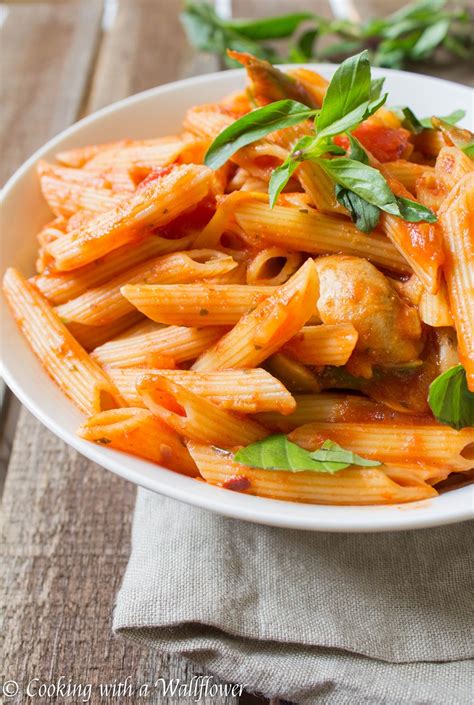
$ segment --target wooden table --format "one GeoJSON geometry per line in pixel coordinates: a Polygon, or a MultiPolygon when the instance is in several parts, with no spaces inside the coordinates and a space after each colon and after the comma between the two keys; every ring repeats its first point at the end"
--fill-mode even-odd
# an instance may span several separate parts
{"type": "MultiPolygon", "coordinates": [[[[33,676],[52,683],[61,675],[75,683],[109,683],[124,681],[129,675],[137,682],[152,682],[159,676],[190,681],[196,670],[189,663],[139,648],[114,637],[111,632],[112,605],[128,559],[135,487],[89,462],[51,434],[27,412],[6,392],[3,396],[1,461],[10,456],[4,489],[1,593],[5,640],[2,678],[27,683],[33,676]]],[[[180,0],[72,0],[68,2],[12,3],[0,6],[2,61],[1,91],[2,121],[0,132],[2,182],[10,175],[31,152],[53,135],[87,113],[125,96],[176,79],[218,69],[217,59],[196,53],[187,43],[179,23],[180,0]]],[[[330,7],[326,0],[220,0],[216,6],[237,16],[252,16],[308,9],[330,16],[330,7]]],[[[361,0],[356,4],[362,16],[377,15],[377,8],[387,12],[401,4],[393,0],[361,0]]],[[[470,69],[456,67],[443,73],[448,78],[467,81],[470,69]]],[[[95,692],[90,703],[122,702],[121,697],[99,697],[95,692]]],[[[238,698],[229,697],[211,700],[217,705],[236,705],[238,698]]],[[[30,701],[18,695],[7,702],[20,703],[30,701]]],[[[259,702],[256,698],[246,695],[239,702],[259,702]]],[[[48,696],[36,702],[61,702],[48,696]]],[[[148,698],[149,704],[168,700],[148,698]]]]}

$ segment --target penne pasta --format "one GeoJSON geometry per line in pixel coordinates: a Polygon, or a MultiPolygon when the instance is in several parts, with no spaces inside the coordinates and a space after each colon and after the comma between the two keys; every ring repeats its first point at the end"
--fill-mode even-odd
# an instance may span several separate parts
{"type": "Polygon", "coordinates": [[[54,311],[35,289],[15,269],[9,268],[4,277],[3,286],[7,301],[18,324],[33,350],[52,379],[73,402],[86,414],[92,414],[121,405],[123,403],[117,390],[101,368],[93,361],[60,320],[54,311]]]}
{"type": "Polygon", "coordinates": [[[356,345],[358,338],[358,333],[352,324],[324,324],[316,326],[304,326],[296,336],[283,346],[283,351],[303,363],[309,365],[324,365],[341,366],[347,363],[356,345]]]}
{"type": "Polygon", "coordinates": [[[146,286],[126,285],[121,288],[122,295],[140,311],[153,321],[172,325],[197,326],[235,325],[242,316],[252,310],[262,301],[273,293],[274,288],[265,286],[224,285],[202,284],[164,285],[150,285],[146,286]]]}
{"type": "Polygon", "coordinates": [[[435,174],[438,181],[445,190],[446,195],[463,177],[474,171],[474,162],[460,149],[456,147],[443,146],[436,159],[435,174]]]}
{"type": "Polygon", "coordinates": [[[122,408],[104,411],[88,418],[80,427],[77,432],[80,438],[121,451],[133,454],[164,466],[177,472],[194,477],[199,474],[198,470],[181,438],[166,424],[147,410],[139,408],[122,408]]]}
{"type": "Polygon", "coordinates": [[[6,270],[4,292],[19,327],[50,377],[88,418],[78,430],[81,438],[122,451],[223,488],[281,500],[343,505],[388,504],[433,498],[448,487],[450,473],[466,472],[473,464],[474,432],[465,382],[474,393],[474,163],[467,150],[453,145],[470,142],[471,132],[432,118],[438,129],[408,129],[410,112],[380,107],[362,55],[348,58],[331,83],[308,68],[294,68],[287,76],[259,58],[232,49],[228,54],[247,67],[251,89],[241,89],[217,102],[191,107],[170,136],[127,139],[61,151],[53,163],[38,161],[39,186],[52,214],[37,234],[36,274],[27,281],[14,269],[6,270]],[[250,450],[268,470],[234,462],[234,451],[275,433],[285,434],[304,449],[317,450],[326,439],[326,458],[334,460],[334,453],[359,463],[331,473],[324,464],[304,462],[308,456],[275,437],[250,450]],[[341,103],[339,79],[347,86],[341,103]]]}
{"type": "Polygon", "coordinates": [[[301,251],[318,254],[343,252],[366,258],[384,268],[401,273],[409,272],[410,268],[404,258],[386,238],[375,233],[368,235],[361,233],[351,222],[312,211],[305,213],[298,209],[281,206],[276,206],[271,210],[267,204],[256,202],[244,202],[235,206],[235,218],[251,243],[258,247],[266,247],[269,243],[293,251],[301,251]]]}
{"type": "Polygon", "coordinates": [[[58,307],[56,312],[65,323],[76,322],[92,326],[107,325],[134,311],[134,307],[121,293],[121,287],[135,285],[137,289],[147,289],[149,284],[138,284],[142,282],[154,282],[171,283],[192,281],[224,273],[236,267],[237,263],[229,256],[215,250],[192,250],[165,255],[138,265],[124,272],[101,286],[89,290],[80,296],[58,307]]]}
{"type": "Polygon", "coordinates": [[[399,423],[413,423],[413,418],[392,410],[383,404],[373,401],[366,397],[353,394],[351,395],[340,393],[322,392],[318,394],[298,394],[294,396],[296,407],[295,411],[286,416],[273,412],[257,414],[256,419],[273,431],[287,433],[302,425],[319,422],[336,423],[340,421],[347,421],[352,419],[377,420],[390,419],[395,420],[399,423]]]}
{"type": "Polygon", "coordinates": [[[207,373],[201,373],[183,370],[144,369],[107,367],[106,371],[129,405],[137,407],[145,405],[136,388],[137,378],[144,374],[149,376],[158,375],[185,387],[195,394],[203,397],[223,408],[241,413],[256,413],[262,411],[273,411],[282,414],[288,414],[295,410],[295,400],[281,382],[262,369],[244,370],[229,370],[207,373]]]}
{"type": "Polygon", "coordinates": [[[262,250],[253,257],[249,262],[247,266],[247,282],[249,285],[266,286],[277,286],[286,282],[296,271],[302,264],[303,258],[300,253],[290,252],[278,247],[270,247],[262,250]]]}
{"type": "Polygon", "coordinates": [[[431,466],[439,465],[450,468],[450,471],[460,471],[469,469],[472,465],[472,460],[460,455],[468,445],[474,442],[474,429],[464,429],[460,431],[435,423],[409,426],[405,424],[391,423],[387,422],[341,423],[317,422],[304,425],[294,430],[290,435],[290,440],[309,450],[317,449],[326,437],[354,452],[375,460],[399,466],[423,465],[425,463],[431,466]]]}
{"type": "Polygon", "coordinates": [[[288,340],[295,335],[311,316],[315,308],[317,293],[317,277],[313,261],[309,259],[289,280],[255,308],[252,312],[243,316],[232,330],[228,333],[194,363],[193,370],[204,372],[218,369],[255,367],[275,352],[288,340]]]}
{"type": "Polygon", "coordinates": [[[98,347],[93,352],[91,357],[103,366],[110,365],[121,367],[157,367],[162,361],[164,356],[174,362],[179,363],[195,359],[222,336],[226,329],[217,327],[195,328],[173,326],[163,327],[148,321],[144,324],[140,324],[128,333],[98,347]]]}
{"type": "MultiPolygon", "coordinates": [[[[434,294],[438,291],[443,253],[441,241],[438,230],[435,225],[425,222],[410,223],[398,217],[382,211],[380,219],[380,227],[393,243],[420,279],[429,293],[434,294]]],[[[384,165],[379,165],[379,169],[386,178],[393,193],[397,196],[412,199],[411,193],[401,184],[391,177],[384,165]]]]}
{"type": "Polygon", "coordinates": [[[384,172],[391,178],[401,183],[411,194],[416,195],[416,188],[418,180],[425,175],[434,175],[434,168],[423,164],[419,164],[402,159],[396,161],[384,163],[384,172]]]}
{"type": "Polygon", "coordinates": [[[203,443],[189,441],[187,446],[204,479],[211,484],[249,494],[287,501],[322,504],[356,505],[377,504],[387,504],[414,501],[436,496],[436,491],[430,486],[415,475],[405,471],[402,484],[393,479],[382,468],[350,468],[333,474],[312,472],[293,472],[263,470],[242,465],[234,461],[232,453],[203,443]]]}
{"type": "Polygon", "coordinates": [[[185,248],[190,245],[192,239],[188,236],[171,240],[155,234],[151,234],[136,242],[128,243],[105,256],[89,264],[69,272],[50,272],[34,277],[30,280],[35,286],[52,304],[59,305],[79,296],[90,289],[101,285],[118,275],[125,270],[147,259],[185,248]]]}
{"type": "Polygon", "coordinates": [[[46,248],[49,255],[55,259],[55,268],[61,271],[74,269],[97,259],[125,244],[137,239],[147,228],[164,226],[183,212],[202,200],[208,193],[211,171],[204,166],[184,165],[172,169],[156,176],[113,209],[98,216],[81,228],[52,243],[46,248]]]}
{"type": "Polygon", "coordinates": [[[143,319],[142,315],[134,309],[133,311],[109,324],[101,326],[94,326],[73,322],[67,324],[68,329],[85,350],[89,352],[111,340],[117,336],[132,328],[143,319]]]}
{"type": "Polygon", "coordinates": [[[464,177],[450,193],[443,205],[439,216],[446,256],[443,267],[451,310],[458,338],[459,357],[466,370],[469,390],[474,391],[474,229],[472,215],[474,208],[474,172],[464,177]]]}
{"type": "Polygon", "coordinates": [[[178,433],[189,439],[230,447],[239,443],[251,443],[268,435],[268,430],[255,421],[236,415],[220,407],[203,397],[195,394],[189,389],[161,375],[145,375],[139,377],[137,384],[137,389],[147,407],[157,416],[170,426],[178,433]]]}
{"type": "Polygon", "coordinates": [[[83,209],[92,213],[102,213],[113,208],[123,198],[123,194],[115,194],[105,180],[87,173],[81,169],[73,169],[51,165],[41,161],[38,168],[42,193],[53,213],[57,216],[68,217],[83,209]]]}
{"type": "Polygon", "coordinates": [[[446,284],[443,278],[441,282],[440,287],[437,293],[432,295],[423,290],[419,303],[419,310],[420,318],[424,323],[433,327],[445,327],[454,325],[449,303],[446,284]]]}

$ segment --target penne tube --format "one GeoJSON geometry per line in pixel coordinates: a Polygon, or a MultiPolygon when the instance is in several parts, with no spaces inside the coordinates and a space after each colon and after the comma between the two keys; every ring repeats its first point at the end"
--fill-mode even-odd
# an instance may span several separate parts
{"type": "Polygon", "coordinates": [[[323,440],[329,438],[345,448],[368,458],[399,466],[406,466],[422,464],[448,466],[451,471],[462,471],[472,467],[472,459],[465,458],[460,454],[468,445],[474,442],[474,429],[465,429],[458,431],[444,425],[434,423],[430,424],[413,425],[385,422],[343,423],[317,422],[304,425],[294,430],[290,435],[290,440],[309,450],[314,450],[320,446],[323,440]]]}
{"type": "Polygon", "coordinates": [[[261,362],[274,353],[286,342],[296,334],[312,315],[315,308],[318,288],[316,271],[313,262],[310,258],[286,283],[279,287],[250,313],[243,316],[231,331],[195,362],[192,369],[203,372],[229,368],[246,368],[259,366],[261,362]]]}
{"type": "Polygon", "coordinates": [[[321,386],[317,376],[314,372],[300,362],[283,353],[279,352],[269,357],[265,362],[265,367],[269,372],[283,383],[291,392],[308,393],[316,393],[320,391],[321,386]]]}
{"type": "Polygon", "coordinates": [[[414,501],[436,496],[438,492],[415,475],[405,471],[402,484],[391,478],[383,468],[350,468],[334,473],[272,471],[249,467],[233,461],[233,453],[201,443],[190,441],[186,444],[201,474],[208,483],[225,488],[249,494],[287,501],[320,504],[355,505],[388,504],[414,501]]]}
{"type": "Polygon", "coordinates": [[[444,187],[436,176],[435,172],[425,172],[416,182],[416,199],[425,206],[436,212],[439,210],[443,201],[446,196],[446,191],[444,187]]]}
{"type": "MultiPolygon", "coordinates": [[[[234,191],[219,202],[215,212],[211,219],[194,240],[194,247],[210,247],[214,248],[219,246],[222,235],[233,219],[233,215],[236,204],[243,202],[255,200],[255,194],[250,192],[234,191]]],[[[263,200],[267,200],[267,196],[263,195],[263,200]]]]}
{"type": "Polygon", "coordinates": [[[103,366],[108,365],[122,367],[159,367],[157,360],[161,363],[164,355],[175,363],[185,362],[196,358],[221,338],[226,329],[217,327],[196,328],[180,327],[175,326],[163,327],[149,321],[144,324],[139,324],[136,329],[96,348],[90,356],[103,366]]]}
{"type": "Polygon", "coordinates": [[[102,213],[114,207],[122,199],[123,195],[113,193],[109,185],[105,180],[90,174],[81,169],[71,169],[48,164],[40,161],[38,168],[42,193],[53,213],[57,216],[69,217],[78,211],[84,209],[92,213],[102,213]]]}
{"type": "MultiPolygon", "coordinates": [[[[353,394],[322,392],[317,394],[298,394],[294,396],[296,407],[295,411],[286,416],[273,412],[268,412],[257,414],[256,419],[275,432],[289,433],[298,427],[307,424],[319,422],[335,423],[342,421],[361,419],[365,421],[386,419],[395,420],[399,423],[413,423],[413,417],[394,411],[383,404],[374,401],[366,397],[353,394]]],[[[115,380],[116,386],[120,389],[115,380]]],[[[121,389],[121,394],[125,398],[121,389]]]]}
{"type": "Polygon", "coordinates": [[[77,434],[83,439],[141,457],[180,473],[193,477],[199,474],[197,467],[186,448],[181,438],[165,423],[147,410],[140,408],[121,408],[102,412],[90,417],[79,427],[77,434]]]}
{"type": "Polygon", "coordinates": [[[187,111],[184,121],[184,128],[193,134],[203,137],[209,138],[213,140],[217,135],[234,122],[234,118],[226,110],[215,104],[194,106],[187,111]]]}
{"type": "Polygon", "coordinates": [[[124,285],[121,290],[122,295],[140,311],[153,321],[172,325],[197,326],[235,325],[242,316],[252,310],[262,301],[275,291],[274,287],[231,284],[183,284],[181,285],[124,285]]]}
{"type": "Polygon", "coordinates": [[[458,339],[459,357],[466,371],[469,390],[474,392],[474,228],[472,214],[474,210],[474,173],[465,176],[451,192],[443,204],[439,217],[446,257],[443,267],[451,310],[458,339]]]}
{"type": "Polygon", "coordinates": [[[434,175],[434,168],[427,165],[419,164],[402,159],[391,162],[384,163],[384,171],[389,177],[401,183],[411,194],[416,195],[416,189],[417,181],[424,175],[434,175]]]}
{"type": "Polygon", "coordinates": [[[296,271],[302,265],[303,257],[300,253],[290,252],[278,247],[271,247],[263,249],[259,252],[248,262],[247,269],[247,282],[249,285],[266,286],[277,286],[286,282],[296,271]]]}
{"type": "Polygon", "coordinates": [[[128,243],[105,256],[89,264],[70,272],[52,272],[34,277],[30,280],[49,302],[56,305],[62,304],[81,295],[89,289],[99,286],[118,275],[125,270],[150,258],[183,249],[189,246],[191,242],[191,236],[175,239],[168,239],[155,234],[151,234],[137,242],[128,243]]]}
{"type": "Polygon", "coordinates": [[[100,326],[94,326],[73,322],[67,324],[68,329],[85,350],[89,352],[102,345],[128,330],[141,321],[144,317],[134,309],[132,312],[115,321],[111,324],[100,326]]]}
{"type": "Polygon", "coordinates": [[[235,215],[237,222],[252,244],[262,248],[269,243],[293,251],[300,251],[319,254],[342,252],[366,258],[384,268],[405,274],[410,271],[410,267],[402,256],[384,236],[374,233],[368,235],[362,234],[350,221],[312,211],[305,213],[298,209],[281,206],[276,206],[272,209],[265,203],[253,202],[236,204],[235,215]]]}
{"type": "Polygon", "coordinates": [[[435,169],[435,174],[437,179],[445,190],[446,195],[463,177],[474,171],[474,162],[460,149],[456,147],[452,147],[444,146],[440,151],[436,160],[435,169]]]}
{"type": "Polygon", "coordinates": [[[101,152],[114,150],[124,146],[130,141],[128,140],[123,140],[108,143],[89,145],[72,149],[70,150],[65,150],[55,154],[57,161],[66,166],[74,168],[81,168],[89,161],[101,152]]]}
{"type": "Polygon", "coordinates": [[[269,434],[268,430],[255,421],[236,415],[220,407],[203,397],[195,394],[189,389],[161,375],[145,375],[139,377],[137,384],[137,389],[147,407],[157,416],[170,426],[178,433],[192,440],[229,447],[239,444],[248,444],[265,437],[269,434]]]}
{"type": "Polygon", "coordinates": [[[225,273],[210,277],[206,277],[205,282],[208,284],[245,284],[247,280],[247,266],[245,261],[239,263],[236,267],[225,273]]]}
{"type": "Polygon", "coordinates": [[[145,405],[136,388],[137,378],[144,374],[149,376],[156,375],[163,377],[183,386],[195,394],[203,397],[223,408],[241,413],[256,413],[260,411],[273,411],[282,414],[288,414],[295,410],[295,400],[281,382],[262,369],[242,370],[229,370],[207,373],[201,373],[185,370],[168,370],[107,367],[106,371],[128,404],[137,407],[145,405]]]}
{"type": "Polygon", "coordinates": [[[74,269],[89,263],[127,243],[135,240],[149,228],[164,226],[183,212],[190,209],[207,195],[212,172],[207,167],[195,165],[185,165],[172,168],[167,167],[164,171],[140,186],[136,193],[128,197],[113,209],[97,216],[83,227],[50,244],[46,249],[55,260],[55,268],[61,271],[74,269]]]}
{"type": "Polygon", "coordinates": [[[420,318],[424,323],[433,327],[440,327],[453,326],[454,324],[449,304],[447,289],[444,279],[441,282],[440,287],[437,293],[433,294],[423,291],[418,305],[420,318]]]}
{"type": "MultiPolygon", "coordinates": [[[[443,253],[441,239],[437,228],[432,224],[425,222],[411,223],[381,210],[380,227],[407,261],[422,282],[428,292],[434,294],[438,291],[443,253]]],[[[385,177],[393,193],[397,196],[412,199],[410,192],[399,182],[391,178],[384,164],[379,164],[379,169],[385,177]]]]}
{"type": "Polygon", "coordinates": [[[325,324],[314,326],[305,326],[282,348],[283,352],[292,356],[304,364],[317,366],[324,365],[341,366],[346,364],[356,345],[358,338],[358,333],[352,324],[325,324]]]}
{"type": "Polygon", "coordinates": [[[148,285],[140,282],[151,282],[174,283],[191,281],[227,272],[238,265],[233,258],[216,250],[191,250],[162,256],[137,265],[105,283],[60,306],[56,310],[61,319],[64,323],[76,322],[93,326],[102,326],[110,324],[135,310],[133,305],[121,295],[121,288],[125,285],[137,285],[137,289],[147,289],[148,285]]]}
{"type": "Polygon", "coordinates": [[[115,148],[101,151],[85,164],[85,171],[92,173],[107,173],[111,169],[141,169],[144,177],[153,170],[170,164],[177,161],[182,153],[192,140],[183,136],[172,136],[155,139],[145,140],[132,140],[124,145],[119,145],[115,148]]]}
{"type": "Polygon", "coordinates": [[[15,269],[9,268],[5,274],[3,284],[6,298],[19,327],[48,374],[69,398],[86,414],[91,414],[118,406],[123,403],[117,390],[101,368],[93,361],[60,320],[54,311],[30,283],[25,280],[15,269]]]}

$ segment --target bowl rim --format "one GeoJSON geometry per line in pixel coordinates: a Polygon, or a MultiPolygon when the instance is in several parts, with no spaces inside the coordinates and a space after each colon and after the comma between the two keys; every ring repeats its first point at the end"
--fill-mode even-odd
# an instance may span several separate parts
{"type": "MultiPolygon", "coordinates": [[[[6,383],[20,401],[43,425],[85,457],[135,484],[177,500],[233,518],[279,527],[328,532],[370,532],[399,531],[438,526],[465,521],[474,517],[474,487],[462,487],[450,493],[458,499],[440,507],[440,497],[405,504],[389,505],[330,505],[304,504],[233,493],[186,477],[139,458],[139,462],[152,467],[154,472],[150,474],[127,466],[127,454],[102,448],[77,437],[29,397],[28,383],[23,384],[1,357],[0,373],[6,383]]],[[[38,161],[59,144],[81,132],[81,129],[120,111],[126,107],[159,97],[168,92],[223,81],[225,77],[237,78],[245,74],[243,68],[206,74],[160,85],[117,101],[86,116],[54,136],[32,154],[14,173],[5,184],[0,195],[1,203],[38,161]]],[[[440,86],[456,86],[469,96],[470,88],[464,85],[434,77],[391,69],[373,69],[374,75],[389,75],[400,78],[408,75],[440,86]]],[[[331,73],[338,66],[329,63],[281,64],[281,68],[305,67],[331,73]]]]}

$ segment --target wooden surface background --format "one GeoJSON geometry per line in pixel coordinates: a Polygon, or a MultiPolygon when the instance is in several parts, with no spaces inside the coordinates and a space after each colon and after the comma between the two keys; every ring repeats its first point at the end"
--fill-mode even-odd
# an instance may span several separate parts
{"type": "MultiPolygon", "coordinates": [[[[188,683],[196,672],[190,663],[138,648],[111,635],[112,606],[129,556],[131,523],[136,487],[96,466],[57,439],[4,391],[1,422],[2,440],[0,459],[7,468],[3,497],[0,594],[3,642],[2,681],[12,679],[20,682],[20,693],[7,701],[16,704],[31,701],[21,691],[32,677],[53,683],[61,676],[76,683],[110,683],[123,681],[129,676],[136,682],[153,682],[157,677],[178,678],[188,683]]],[[[131,94],[162,83],[218,69],[217,59],[197,54],[187,43],[178,20],[180,0],[71,0],[67,2],[13,2],[0,5],[1,74],[0,175],[2,182],[42,143],[86,113],[131,94]]],[[[222,0],[216,5],[238,16],[254,16],[307,9],[330,16],[332,10],[326,0],[222,0]]],[[[357,9],[362,18],[388,12],[401,5],[393,0],[358,0],[357,9]]],[[[443,70],[444,77],[469,83],[470,68],[456,66],[443,70]]],[[[94,689],[90,703],[134,702],[134,698],[100,697],[94,689]]],[[[213,705],[237,705],[237,697],[212,698],[213,705]]],[[[35,698],[38,703],[81,702],[77,699],[35,698]]],[[[167,703],[163,697],[148,697],[147,703],[167,703]]],[[[240,703],[259,702],[257,698],[245,694],[240,703]]],[[[440,67],[426,66],[423,70],[440,74],[440,67]]]]}

